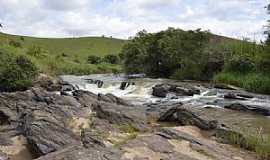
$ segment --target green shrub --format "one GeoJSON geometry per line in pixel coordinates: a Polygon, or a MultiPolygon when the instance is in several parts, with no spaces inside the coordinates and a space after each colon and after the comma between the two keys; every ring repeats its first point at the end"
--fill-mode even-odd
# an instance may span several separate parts
{"type": "Polygon", "coordinates": [[[16,91],[25,90],[32,85],[32,83],[37,74],[38,73],[37,68],[31,61],[24,56],[20,55],[21,56],[15,56],[6,52],[0,50],[0,62],[1,60],[0,67],[0,91],[7,91],[5,92],[16,91]]]}
{"type": "Polygon", "coordinates": [[[17,48],[22,48],[22,47],[21,43],[14,40],[10,40],[9,43],[9,45],[14,47],[17,48]]]}
{"type": "Polygon", "coordinates": [[[104,62],[112,64],[117,64],[119,61],[119,59],[117,55],[106,55],[105,57],[104,55],[103,62],[104,62]]]}
{"type": "Polygon", "coordinates": [[[230,72],[231,72],[248,73],[254,71],[255,67],[255,66],[254,62],[249,59],[249,58],[241,56],[235,56],[231,59],[226,61],[228,62],[225,63],[225,71],[230,72]]]}
{"type": "Polygon", "coordinates": [[[228,135],[228,139],[227,139],[229,143],[240,147],[251,151],[255,152],[258,158],[262,160],[270,160],[270,134],[263,134],[259,131],[256,133],[252,133],[248,131],[245,131],[243,135],[244,136],[232,135],[228,135]]]}
{"type": "Polygon", "coordinates": [[[20,40],[23,41],[26,39],[22,36],[20,36],[20,40]]]}
{"type": "Polygon", "coordinates": [[[267,74],[267,73],[270,74],[270,54],[265,54],[261,56],[257,59],[256,64],[257,72],[261,72],[267,74]]]}
{"type": "Polygon", "coordinates": [[[89,64],[98,64],[102,62],[100,61],[102,61],[100,57],[92,55],[90,55],[90,57],[89,55],[87,60],[89,64]]]}
{"type": "Polygon", "coordinates": [[[215,82],[231,84],[245,89],[249,91],[254,92],[266,94],[270,94],[270,75],[261,73],[252,73],[242,74],[234,72],[223,72],[218,74],[217,74],[214,79],[215,82]]]}
{"type": "Polygon", "coordinates": [[[207,60],[205,54],[205,48],[209,41],[209,34],[210,33],[198,30],[192,31],[185,31],[180,29],[168,28],[167,30],[156,33],[148,33],[145,31],[138,32],[136,36],[123,47],[122,53],[120,53],[124,55],[124,65],[127,72],[130,73],[139,72],[147,74],[148,76],[159,77],[170,77],[177,72],[180,78],[187,77],[189,78],[189,68],[184,65],[192,66],[189,63],[185,63],[188,59],[193,65],[190,72],[196,72],[201,69],[197,64],[203,63],[207,60]],[[181,67],[183,66],[186,68],[181,67]]]}
{"type": "Polygon", "coordinates": [[[46,51],[41,48],[42,47],[36,46],[35,45],[29,48],[28,49],[26,53],[28,55],[39,58],[44,57],[45,57],[45,55],[46,51]]]}
{"type": "Polygon", "coordinates": [[[202,71],[200,67],[198,67],[198,65],[192,63],[192,61],[185,61],[187,62],[182,62],[186,64],[182,65],[181,69],[178,69],[171,77],[171,78],[181,80],[187,80],[202,79],[202,71]]]}

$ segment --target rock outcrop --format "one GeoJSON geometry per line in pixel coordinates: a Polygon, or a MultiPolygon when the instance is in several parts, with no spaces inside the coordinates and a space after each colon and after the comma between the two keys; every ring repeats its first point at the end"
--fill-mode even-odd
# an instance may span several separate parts
{"type": "MultiPolygon", "coordinates": [[[[22,156],[19,152],[27,150],[32,158],[26,158],[23,160],[28,160],[36,158],[39,160],[74,160],[78,159],[85,160],[142,160],[146,159],[151,160],[163,159],[172,160],[206,160],[210,159],[225,160],[236,160],[241,159],[250,160],[257,159],[251,154],[243,150],[227,145],[218,143],[215,139],[220,138],[219,142],[230,143],[226,140],[227,134],[234,134],[240,136],[236,129],[231,126],[227,119],[211,116],[211,112],[206,109],[198,109],[181,105],[170,106],[166,105],[162,106],[155,106],[157,109],[155,116],[143,106],[132,105],[128,102],[111,94],[101,95],[103,94],[96,95],[90,92],[79,90],[74,90],[71,95],[60,95],[47,91],[42,88],[33,88],[25,92],[3,93],[0,94],[0,160],[7,160],[22,156]],[[173,122],[173,127],[163,127],[161,122],[173,122]],[[157,122],[151,118],[158,118],[157,122]],[[219,124],[215,119],[220,120],[219,124]]],[[[177,86],[156,86],[162,88],[169,92],[177,93],[180,95],[186,95],[199,94],[198,90],[189,91],[188,89],[177,86]]],[[[230,110],[221,110],[228,113],[231,116],[230,110]]],[[[213,115],[218,115],[219,111],[213,115]]]]}
{"type": "Polygon", "coordinates": [[[82,130],[89,128],[91,123],[91,114],[96,111],[96,116],[108,120],[110,123],[118,125],[125,124],[129,124],[138,130],[142,130],[146,128],[146,118],[145,111],[142,109],[131,105],[127,107],[128,103],[119,98],[112,95],[106,95],[105,98],[101,98],[93,93],[79,90],[73,92],[73,96],[64,96],[48,92],[41,88],[34,88],[26,92],[4,93],[0,94],[0,134],[1,144],[9,145],[13,136],[20,135],[25,136],[30,149],[37,157],[49,154],[49,153],[61,150],[72,145],[79,145],[83,143],[88,147],[91,142],[98,143],[93,137],[87,139],[85,135],[90,136],[88,132],[84,132],[84,136],[81,135],[82,130]]]}
{"type": "Polygon", "coordinates": [[[172,84],[160,84],[153,87],[153,91],[152,95],[158,97],[164,98],[166,97],[168,93],[172,93],[176,95],[177,96],[192,96],[196,94],[200,94],[200,90],[194,87],[190,86],[180,86],[172,84]]]}

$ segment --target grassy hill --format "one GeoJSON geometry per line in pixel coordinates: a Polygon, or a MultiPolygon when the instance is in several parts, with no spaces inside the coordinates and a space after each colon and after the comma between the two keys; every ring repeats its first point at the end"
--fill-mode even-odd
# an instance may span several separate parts
{"type": "Polygon", "coordinates": [[[70,38],[38,38],[32,37],[11,35],[3,33],[0,33],[0,49],[5,49],[11,51],[15,54],[22,54],[26,55],[39,66],[40,70],[47,73],[54,74],[86,74],[106,72],[117,72],[120,68],[119,66],[107,64],[93,65],[87,63],[87,59],[89,55],[93,55],[97,56],[102,57],[109,54],[118,54],[121,50],[126,41],[120,39],[101,37],[92,37],[70,38]],[[41,52],[40,55],[33,55],[28,53],[32,52],[37,52],[41,52]]]}

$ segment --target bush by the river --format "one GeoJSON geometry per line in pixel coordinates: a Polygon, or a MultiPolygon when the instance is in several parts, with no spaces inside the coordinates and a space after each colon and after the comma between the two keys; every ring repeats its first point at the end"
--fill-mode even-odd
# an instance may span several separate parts
{"type": "Polygon", "coordinates": [[[180,29],[169,28],[168,30],[155,33],[147,33],[145,30],[140,32],[123,47],[122,52],[124,68],[127,73],[144,73],[149,76],[170,78],[182,80],[184,79],[195,80],[213,80],[216,82],[228,83],[255,92],[270,94],[270,45],[265,44],[258,44],[245,40],[240,40],[224,38],[218,41],[217,37],[208,32],[199,30],[191,31],[184,31],[180,29]]]}
{"type": "Polygon", "coordinates": [[[0,91],[4,91],[8,92],[13,91],[17,91],[24,90],[31,86],[35,77],[36,77],[38,73],[38,69],[37,68],[29,59],[24,56],[21,55],[17,56],[10,53],[8,53],[4,50],[0,50],[0,62],[1,60],[0,67],[0,91]]]}
{"type": "Polygon", "coordinates": [[[207,52],[205,50],[209,41],[210,34],[205,31],[196,30],[184,31],[180,29],[169,28],[165,31],[163,31],[156,33],[148,33],[144,31],[139,32],[131,41],[124,46],[122,53],[124,56],[124,68],[127,73],[145,73],[150,76],[159,77],[181,76],[180,78],[194,78],[203,76],[203,73],[197,68],[204,68],[208,61],[206,57],[208,57],[207,52]]]}
{"type": "Polygon", "coordinates": [[[119,62],[119,57],[117,55],[109,54],[110,55],[105,55],[103,59],[103,62],[113,64],[118,64],[119,62]]]}

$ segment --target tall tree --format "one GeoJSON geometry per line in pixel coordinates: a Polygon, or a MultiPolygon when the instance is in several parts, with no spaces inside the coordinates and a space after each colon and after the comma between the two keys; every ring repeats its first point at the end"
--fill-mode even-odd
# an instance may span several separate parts
{"type": "MultiPolygon", "coordinates": [[[[266,32],[265,33],[267,34],[267,38],[266,43],[268,45],[270,45],[270,20],[267,21],[268,23],[266,27],[266,32]]],[[[269,5],[265,8],[267,8],[267,12],[270,16],[270,4],[267,4],[269,5]]]]}

